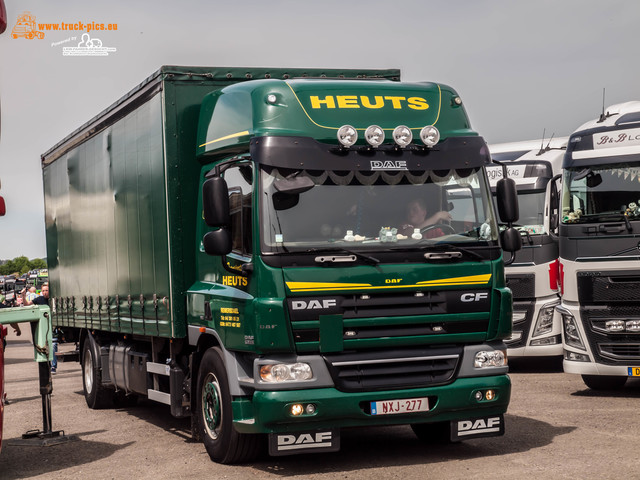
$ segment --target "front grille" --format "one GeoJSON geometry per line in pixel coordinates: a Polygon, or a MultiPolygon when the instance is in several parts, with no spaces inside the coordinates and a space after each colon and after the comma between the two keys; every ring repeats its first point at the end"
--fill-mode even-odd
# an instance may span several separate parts
{"type": "Polygon", "coordinates": [[[579,300],[581,304],[596,304],[617,302],[624,303],[631,303],[640,302],[640,275],[626,275],[619,272],[578,272],[577,276],[579,300]]]}
{"type": "Polygon", "coordinates": [[[640,332],[606,332],[605,327],[607,320],[628,320],[640,318],[640,306],[630,305],[614,305],[608,306],[582,307],[580,311],[583,318],[588,341],[594,354],[596,362],[608,365],[616,365],[635,366],[640,365],[640,332]]]}
{"type": "Polygon", "coordinates": [[[449,347],[372,351],[364,353],[350,352],[323,356],[326,362],[333,380],[338,390],[346,392],[385,390],[440,385],[450,382],[454,376],[462,353],[462,347],[453,346],[449,347]]]}
{"type": "Polygon", "coordinates": [[[633,344],[599,344],[599,351],[600,355],[617,361],[637,360],[640,359],[640,343],[633,344]]]}
{"type": "Polygon", "coordinates": [[[490,296],[488,290],[474,291],[410,292],[402,294],[367,294],[343,296],[311,297],[295,297],[288,299],[288,307],[297,351],[303,353],[392,348],[396,348],[400,345],[408,347],[421,345],[451,343],[447,335],[462,334],[471,334],[465,341],[481,341],[486,339],[490,315],[490,296]]]}
{"type": "Polygon", "coordinates": [[[514,299],[522,299],[535,298],[535,274],[506,274],[506,286],[511,289],[512,293],[514,299]]]}

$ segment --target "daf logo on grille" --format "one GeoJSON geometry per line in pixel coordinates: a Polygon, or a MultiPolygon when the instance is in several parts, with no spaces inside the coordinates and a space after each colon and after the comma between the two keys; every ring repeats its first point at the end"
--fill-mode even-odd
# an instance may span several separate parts
{"type": "Polygon", "coordinates": [[[301,300],[294,300],[291,305],[293,310],[305,310],[326,309],[337,306],[337,299],[325,299],[321,301],[319,300],[311,300],[307,301],[301,300]]]}
{"type": "Polygon", "coordinates": [[[357,335],[357,332],[352,330],[348,330],[344,332],[344,335],[348,337],[352,337],[357,335]]]}

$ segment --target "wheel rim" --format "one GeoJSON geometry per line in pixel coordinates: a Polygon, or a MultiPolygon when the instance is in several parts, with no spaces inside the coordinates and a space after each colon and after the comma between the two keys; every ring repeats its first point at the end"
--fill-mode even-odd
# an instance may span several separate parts
{"type": "Polygon", "coordinates": [[[222,426],[222,408],[221,393],[219,383],[215,375],[209,373],[206,377],[203,383],[202,394],[202,415],[206,432],[214,440],[218,438],[221,432],[222,426]]]}
{"type": "Polygon", "coordinates": [[[93,374],[92,355],[90,350],[86,350],[84,357],[84,373],[85,389],[88,395],[92,393],[93,387],[93,374]]]}

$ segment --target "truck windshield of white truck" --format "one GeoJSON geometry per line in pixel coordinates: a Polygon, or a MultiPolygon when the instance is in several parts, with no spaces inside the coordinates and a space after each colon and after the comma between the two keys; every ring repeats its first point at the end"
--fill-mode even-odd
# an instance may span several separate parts
{"type": "Polygon", "coordinates": [[[632,220],[640,219],[640,167],[636,164],[620,163],[607,165],[565,169],[564,175],[562,203],[562,216],[563,223],[585,223],[632,220]]]}

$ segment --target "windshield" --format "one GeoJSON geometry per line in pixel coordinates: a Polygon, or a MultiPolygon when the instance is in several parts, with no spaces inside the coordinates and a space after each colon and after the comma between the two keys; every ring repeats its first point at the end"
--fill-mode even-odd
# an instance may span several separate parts
{"type": "Polygon", "coordinates": [[[640,168],[637,164],[620,163],[603,166],[596,166],[588,168],[578,168],[566,169],[564,173],[562,203],[562,223],[578,223],[599,222],[616,220],[621,221],[626,218],[632,220],[640,218],[640,168]]]}
{"type": "Polygon", "coordinates": [[[489,190],[481,168],[461,170],[416,172],[307,171],[262,166],[261,175],[263,229],[261,237],[263,251],[271,252],[315,251],[321,249],[374,249],[441,243],[458,243],[462,245],[497,243],[497,229],[487,202],[489,190]]]}

